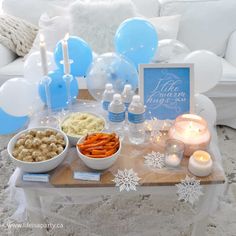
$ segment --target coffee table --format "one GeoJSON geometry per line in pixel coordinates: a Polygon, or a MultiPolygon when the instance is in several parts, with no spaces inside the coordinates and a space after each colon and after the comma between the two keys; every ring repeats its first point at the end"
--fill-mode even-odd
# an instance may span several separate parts
{"type": "MultiPolygon", "coordinates": [[[[41,207],[40,197],[51,196],[95,196],[104,195],[127,194],[125,191],[121,193],[112,180],[119,169],[122,170],[132,168],[138,175],[141,178],[137,187],[137,191],[131,191],[128,194],[144,194],[173,195],[178,200],[176,193],[177,189],[175,184],[180,183],[187,175],[192,176],[187,169],[188,157],[186,157],[182,160],[180,168],[175,170],[164,168],[159,170],[148,167],[144,165],[144,156],[154,150],[155,151],[163,152],[163,148],[147,143],[143,145],[135,146],[124,140],[122,148],[121,154],[117,162],[110,168],[102,172],[101,178],[100,182],[75,180],[73,177],[73,171],[91,171],[82,162],[77,155],[75,147],[71,147],[67,156],[64,162],[54,170],[50,172],[50,179],[49,183],[44,183],[28,182],[22,181],[23,172],[19,172],[15,183],[16,187],[23,189],[26,199],[30,223],[43,224],[43,210],[41,207]]],[[[204,195],[200,197],[199,201],[196,207],[198,215],[195,219],[192,235],[204,235],[207,221],[206,219],[217,196],[217,192],[225,181],[224,171],[221,167],[219,150],[215,144],[216,140],[213,139],[210,146],[209,151],[214,159],[214,168],[212,173],[209,177],[198,178],[202,183],[204,195]]],[[[96,112],[101,113],[100,106],[97,102],[82,101],[72,108],[73,110],[80,111],[90,111],[96,108],[96,112]]],[[[36,235],[46,235],[45,228],[34,228],[36,235]]],[[[37,126],[37,119],[31,121],[30,127],[37,126]]]]}

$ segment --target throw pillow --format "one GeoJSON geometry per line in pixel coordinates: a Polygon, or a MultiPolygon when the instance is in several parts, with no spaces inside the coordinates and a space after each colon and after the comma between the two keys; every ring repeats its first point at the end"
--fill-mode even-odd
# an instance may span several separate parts
{"type": "Polygon", "coordinates": [[[98,0],[96,1],[77,1],[71,4],[69,9],[71,21],[71,29],[70,31],[71,35],[75,35],[80,37],[89,43],[93,50],[98,53],[103,53],[107,52],[114,51],[114,39],[115,33],[119,25],[125,20],[129,18],[137,16],[134,5],[131,0],[118,0],[120,1],[112,0],[98,0]]]}
{"type": "Polygon", "coordinates": [[[148,19],[150,23],[152,23],[156,30],[157,31],[159,40],[166,39],[176,39],[178,34],[179,29],[179,25],[181,17],[180,15],[175,15],[171,16],[159,17],[150,18],[148,19]]]}
{"type": "Polygon", "coordinates": [[[29,53],[29,55],[34,52],[39,50],[40,36],[40,34],[43,34],[45,39],[47,50],[53,52],[58,41],[64,38],[65,34],[69,32],[69,19],[66,14],[64,14],[56,16],[50,18],[47,13],[45,13],[40,17],[39,24],[39,31],[37,36],[34,41],[33,46],[29,53]]]}
{"type": "Polygon", "coordinates": [[[18,18],[8,15],[5,14],[0,16],[0,43],[14,52],[19,56],[24,56],[28,53],[32,46],[34,40],[37,34],[38,28],[31,24],[19,18],[18,18]]]}

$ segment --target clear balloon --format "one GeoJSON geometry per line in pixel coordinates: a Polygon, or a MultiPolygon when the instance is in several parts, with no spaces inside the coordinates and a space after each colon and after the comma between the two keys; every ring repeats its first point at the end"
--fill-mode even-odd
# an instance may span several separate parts
{"type": "Polygon", "coordinates": [[[153,58],[156,52],[158,44],[158,38],[157,33],[153,25],[148,21],[144,19],[140,18],[132,18],[124,21],[119,27],[116,32],[115,37],[115,44],[116,52],[126,57],[133,62],[137,69],[139,64],[144,63],[150,63],[153,58]]]}
{"type": "Polygon", "coordinates": [[[199,50],[191,53],[186,56],[184,60],[185,63],[193,63],[194,65],[194,84],[195,92],[198,93],[202,93],[207,91],[214,87],[221,78],[222,76],[222,62],[220,57],[209,51],[203,50],[199,50]]]}
{"type": "Polygon", "coordinates": [[[7,113],[13,116],[26,116],[31,114],[40,106],[42,106],[42,104],[38,98],[37,85],[33,83],[29,83],[28,81],[23,78],[14,78],[8,80],[1,86],[0,91],[0,107],[7,113]]]}
{"type": "Polygon", "coordinates": [[[207,96],[200,94],[195,94],[195,110],[196,114],[197,114],[203,117],[208,123],[208,124],[212,126],[215,125],[216,121],[217,113],[216,108],[214,104],[207,96]]]}
{"type": "MultiPolygon", "coordinates": [[[[53,110],[61,109],[67,107],[67,97],[68,99],[67,92],[66,83],[63,78],[64,73],[58,69],[57,70],[49,72],[48,76],[51,78],[51,82],[49,86],[50,95],[51,99],[51,105],[53,110]]],[[[76,78],[73,78],[70,85],[70,91],[71,97],[74,101],[75,100],[78,94],[79,90],[78,83],[76,78]]],[[[46,98],[45,87],[41,80],[38,88],[39,94],[42,101],[46,104],[46,98]]]]}
{"type": "MultiPolygon", "coordinates": [[[[39,83],[39,82],[42,78],[43,74],[41,66],[41,58],[40,53],[41,52],[37,51],[28,56],[25,62],[24,63],[24,78],[33,83],[39,83]]],[[[54,57],[52,52],[47,52],[48,68],[49,71],[55,70],[56,69],[56,65],[54,61],[54,57]]]]}
{"type": "MultiPolygon", "coordinates": [[[[70,36],[67,42],[68,42],[68,51],[69,57],[72,61],[71,68],[71,74],[76,77],[81,76],[86,76],[87,72],[88,69],[91,63],[92,63],[93,57],[92,51],[90,47],[85,41],[78,37],[74,36],[70,36]]],[[[55,62],[60,70],[63,71],[63,62],[62,43],[63,42],[59,41],[56,46],[54,53],[55,62]]]]}
{"type": "Polygon", "coordinates": [[[138,74],[136,69],[133,64],[128,61],[120,55],[113,53],[106,53],[97,57],[93,62],[86,78],[87,83],[87,87],[90,93],[97,101],[101,101],[103,92],[104,92],[106,82],[107,83],[112,83],[113,87],[116,92],[121,93],[123,90],[125,84],[130,84],[135,91],[138,87],[138,74]]]}
{"type": "Polygon", "coordinates": [[[8,114],[0,108],[0,118],[1,122],[0,129],[0,135],[4,135],[11,134],[18,132],[21,129],[25,127],[29,120],[29,118],[28,116],[18,117],[12,116],[8,114]]]}
{"type": "Polygon", "coordinates": [[[179,41],[174,39],[163,39],[165,40],[160,40],[158,43],[158,49],[153,59],[154,62],[161,62],[176,58],[176,57],[181,55],[190,53],[190,50],[188,49],[186,45],[185,45],[179,41]]]}

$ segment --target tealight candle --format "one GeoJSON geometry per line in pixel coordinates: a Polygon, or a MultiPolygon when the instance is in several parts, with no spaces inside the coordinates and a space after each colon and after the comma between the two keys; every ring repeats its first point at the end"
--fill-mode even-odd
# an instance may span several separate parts
{"type": "Polygon", "coordinates": [[[185,114],[176,118],[174,125],[170,128],[169,133],[169,138],[174,139],[176,139],[182,141],[185,145],[185,150],[184,155],[189,156],[195,151],[200,149],[202,150],[206,150],[210,142],[210,140],[211,136],[207,126],[207,122],[201,117],[193,114],[185,114]]]}
{"type": "Polygon", "coordinates": [[[170,154],[166,156],[165,159],[165,164],[168,166],[175,167],[179,166],[179,165],[181,161],[181,160],[178,156],[177,154],[170,154]]]}
{"type": "Polygon", "coordinates": [[[191,173],[197,176],[202,177],[210,175],[212,171],[213,162],[209,153],[205,151],[195,151],[190,158],[188,168],[191,173]]]}
{"type": "Polygon", "coordinates": [[[184,144],[181,142],[177,140],[170,139],[166,141],[165,154],[165,164],[169,167],[178,167],[180,164],[183,157],[184,148],[184,144]]]}

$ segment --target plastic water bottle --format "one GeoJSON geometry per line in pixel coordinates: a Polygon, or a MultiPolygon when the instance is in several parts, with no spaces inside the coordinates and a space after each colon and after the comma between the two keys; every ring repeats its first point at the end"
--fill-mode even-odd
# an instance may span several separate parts
{"type": "Polygon", "coordinates": [[[113,85],[109,83],[108,82],[105,86],[105,90],[103,94],[102,101],[102,103],[103,109],[107,111],[108,109],[109,104],[110,104],[113,99],[113,97],[114,93],[115,93],[113,89],[113,85]]]}
{"type": "Polygon", "coordinates": [[[134,91],[132,90],[132,86],[130,84],[126,84],[124,87],[124,89],[122,93],[122,99],[124,104],[126,108],[127,111],[128,109],[128,108],[132,100],[133,94],[134,96],[134,91]]]}
{"type": "Polygon", "coordinates": [[[145,109],[143,104],[142,103],[139,95],[134,95],[132,99],[132,101],[128,109],[128,120],[129,124],[128,128],[129,132],[129,141],[134,144],[140,144],[144,142],[145,140],[145,129],[144,125],[145,117],[145,109]]]}
{"type": "Polygon", "coordinates": [[[125,107],[122,101],[121,95],[119,94],[114,94],[113,99],[108,108],[108,113],[109,127],[110,131],[117,133],[121,140],[124,138],[124,130],[125,112],[125,107]]]}

